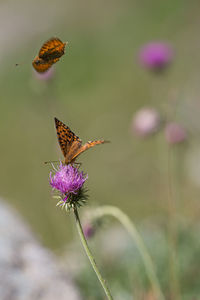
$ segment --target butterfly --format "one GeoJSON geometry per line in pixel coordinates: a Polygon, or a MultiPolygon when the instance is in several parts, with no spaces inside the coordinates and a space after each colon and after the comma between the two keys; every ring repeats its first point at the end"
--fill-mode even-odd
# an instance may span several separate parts
{"type": "Polygon", "coordinates": [[[55,119],[55,124],[59,143],[64,156],[64,163],[66,164],[70,164],[74,163],[76,158],[82,153],[88,149],[96,145],[97,145],[109,142],[104,140],[89,141],[83,145],[82,146],[82,142],[79,137],[74,134],[70,129],[70,128],[56,118],[55,119]]]}
{"type": "Polygon", "coordinates": [[[64,43],[58,38],[54,37],[50,39],[43,44],[39,52],[38,56],[36,56],[32,63],[32,64],[34,68],[37,72],[42,73],[46,72],[54,63],[56,63],[65,52],[65,47],[67,44],[65,41],[64,43]]]}

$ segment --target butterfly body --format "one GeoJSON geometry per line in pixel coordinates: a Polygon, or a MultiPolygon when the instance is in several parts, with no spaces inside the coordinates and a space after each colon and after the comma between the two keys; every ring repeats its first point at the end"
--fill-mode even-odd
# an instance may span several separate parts
{"type": "Polygon", "coordinates": [[[70,164],[74,163],[77,157],[82,153],[88,149],[96,145],[102,144],[108,142],[104,140],[90,141],[89,141],[83,145],[82,146],[82,142],[79,137],[74,134],[70,129],[70,128],[56,118],[55,117],[55,122],[58,140],[62,151],[64,156],[64,163],[66,164],[70,164]]]}
{"type": "Polygon", "coordinates": [[[48,40],[48,41],[44,43],[39,52],[38,56],[36,56],[32,63],[33,66],[36,71],[40,73],[46,72],[54,63],[56,63],[65,52],[65,47],[67,43],[63,43],[60,39],[56,38],[52,38],[48,40]]]}
{"type": "Polygon", "coordinates": [[[74,162],[76,158],[76,154],[78,153],[80,148],[81,148],[81,142],[77,141],[74,141],[68,151],[65,156],[65,161],[64,159],[65,164],[73,163],[74,162]]]}

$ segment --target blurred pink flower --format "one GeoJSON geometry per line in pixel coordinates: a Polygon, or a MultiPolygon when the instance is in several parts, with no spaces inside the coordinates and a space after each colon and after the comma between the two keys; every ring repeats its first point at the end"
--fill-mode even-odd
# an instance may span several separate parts
{"type": "Polygon", "coordinates": [[[187,134],[184,128],[179,124],[175,122],[171,122],[167,124],[165,128],[165,137],[168,143],[172,145],[175,144],[177,144],[183,142],[187,139],[187,134]]]}
{"type": "Polygon", "coordinates": [[[49,68],[46,72],[42,73],[39,73],[34,70],[33,69],[34,75],[36,78],[37,79],[43,81],[47,81],[51,80],[54,76],[55,72],[53,67],[49,68]]]}
{"type": "Polygon", "coordinates": [[[153,42],[147,44],[142,47],[139,53],[139,60],[141,64],[145,67],[149,69],[155,70],[155,71],[164,69],[172,60],[174,55],[172,48],[169,44],[161,42],[153,42]]]}
{"type": "Polygon", "coordinates": [[[137,136],[144,137],[151,135],[157,131],[158,131],[159,128],[161,123],[161,119],[159,114],[158,111],[153,108],[149,108],[145,107],[147,108],[143,108],[136,112],[136,113],[133,118],[132,123],[132,129],[133,131],[137,136]]]}
{"type": "Polygon", "coordinates": [[[88,223],[84,225],[83,230],[84,234],[87,239],[89,239],[93,237],[95,233],[95,229],[93,225],[90,223],[88,223]]]}

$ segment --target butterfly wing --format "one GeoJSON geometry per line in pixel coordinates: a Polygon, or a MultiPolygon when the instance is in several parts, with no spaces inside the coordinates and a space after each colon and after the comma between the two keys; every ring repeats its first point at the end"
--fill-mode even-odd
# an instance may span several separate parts
{"type": "Polygon", "coordinates": [[[65,163],[68,164],[74,162],[75,160],[80,154],[88,149],[100,144],[106,143],[109,141],[102,140],[90,141],[82,145],[82,141],[70,130],[70,128],[56,118],[55,117],[55,122],[58,140],[62,151],[65,158],[65,163]]]}
{"type": "Polygon", "coordinates": [[[66,43],[64,43],[59,39],[54,37],[54,38],[49,39],[48,41],[44,43],[39,52],[39,58],[40,58],[46,61],[57,59],[58,59],[64,54],[65,50],[66,43]]]}
{"type": "Polygon", "coordinates": [[[105,143],[109,143],[109,141],[101,140],[98,140],[94,141],[89,141],[83,145],[79,147],[79,148],[72,158],[72,160],[76,160],[74,159],[77,158],[80,154],[88,149],[89,149],[95,146],[96,145],[104,144],[105,143]]]}
{"type": "Polygon", "coordinates": [[[42,73],[46,72],[52,65],[54,63],[58,60],[59,60],[59,59],[51,61],[44,61],[42,58],[41,60],[38,56],[33,60],[32,64],[34,68],[37,72],[42,73]]]}
{"type": "Polygon", "coordinates": [[[71,156],[73,156],[72,153],[77,149],[81,147],[81,143],[82,143],[78,136],[75,135],[70,129],[70,128],[56,118],[55,117],[55,122],[58,140],[62,151],[65,158],[65,160],[69,161],[71,156]],[[76,148],[75,146],[76,144],[76,148]]]}

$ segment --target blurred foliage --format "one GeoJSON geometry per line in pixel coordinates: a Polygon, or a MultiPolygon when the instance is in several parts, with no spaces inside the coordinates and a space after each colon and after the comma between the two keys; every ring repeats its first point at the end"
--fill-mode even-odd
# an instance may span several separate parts
{"type": "MultiPolygon", "coordinates": [[[[137,249],[125,232],[118,228],[112,228],[107,231],[103,230],[97,236],[94,241],[90,241],[97,260],[101,267],[103,273],[112,291],[114,299],[122,299],[126,300],[133,299],[142,299],[146,300],[151,299],[155,299],[152,289],[147,277],[142,259],[137,249]],[[114,240],[118,235],[118,246],[114,241],[113,245],[107,244],[111,239],[114,240]],[[119,240],[124,245],[120,245],[119,240]]],[[[176,263],[179,272],[179,276],[181,295],[181,299],[187,300],[192,299],[199,299],[200,293],[199,278],[200,274],[199,267],[200,262],[199,251],[199,243],[198,239],[199,233],[199,224],[193,224],[178,218],[179,223],[178,227],[177,242],[177,255],[178,259],[176,263]]],[[[165,225],[159,222],[156,226],[149,219],[140,229],[140,233],[143,238],[155,265],[157,274],[163,291],[167,299],[170,299],[170,287],[172,278],[170,277],[169,268],[170,252],[167,233],[165,225]]],[[[92,270],[87,262],[85,263],[75,275],[76,280],[81,289],[84,299],[102,299],[102,295],[100,292],[100,286],[92,270]]]]}

